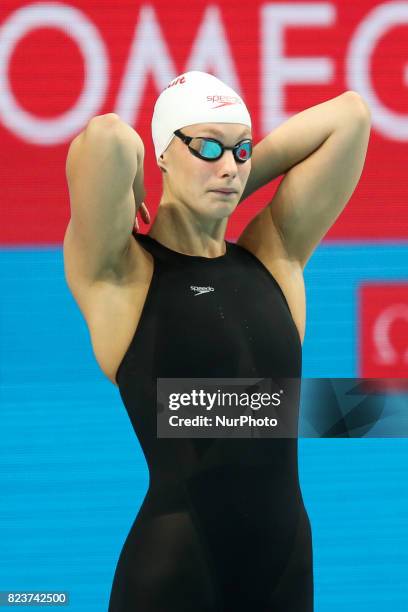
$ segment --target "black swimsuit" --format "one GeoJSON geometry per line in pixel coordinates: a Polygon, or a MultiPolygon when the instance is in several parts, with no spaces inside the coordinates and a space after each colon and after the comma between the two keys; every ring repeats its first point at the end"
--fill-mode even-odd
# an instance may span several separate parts
{"type": "Polygon", "coordinates": [[[154,258],[154,272],[137,330],[119,367],[116,378],[121,396],[147,461],[150,479],[149,488],[124,544],[116,566],[109,603],[110,612],[313,612],[313,563],[311,526],[304,506],[298,478],[297,438],[158,438],[156,430],[156,377],[179,378],[301,377],[303,347],[284,295],[276,280],[256,257],[238,244],[226,242],[226,254],[213,258],[184,255],[166,247],[147,235],[137,234],[133,236],[154,258]],[[198,295],[197,286],[214,288],[198,295]]]}

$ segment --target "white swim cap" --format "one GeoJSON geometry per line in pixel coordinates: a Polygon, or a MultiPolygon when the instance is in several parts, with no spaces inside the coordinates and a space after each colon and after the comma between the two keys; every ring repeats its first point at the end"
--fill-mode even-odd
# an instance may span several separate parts
{"type": "Polygon", "coordinates": [[[154,108],[151,126],[156,159],[165,151],[174,137],[174,131],[188,125],[203,123],[237,123],[252,127],[250,115],[244,101],[233,89],[211,74],[199,71],[189,71],[173,79],[157,98],[154,108]]]}

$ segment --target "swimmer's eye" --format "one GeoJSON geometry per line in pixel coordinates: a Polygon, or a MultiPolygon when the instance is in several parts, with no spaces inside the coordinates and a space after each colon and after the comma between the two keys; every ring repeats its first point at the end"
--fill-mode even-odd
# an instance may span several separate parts
{"type": "MultiPolygon", "coordinates": [[[[224,147],[224,145],[215,139],[199,137],[193,137],[189,145],[191,152],[202,159],[210,160],[214,161],[220,158],[225,150],[231,149],[231,147],[224,147]]],[[[242,163],[248,160],[252,154],[252,142],[249,138],[240,142],[232,148],[236,161],[242,163]]]]}

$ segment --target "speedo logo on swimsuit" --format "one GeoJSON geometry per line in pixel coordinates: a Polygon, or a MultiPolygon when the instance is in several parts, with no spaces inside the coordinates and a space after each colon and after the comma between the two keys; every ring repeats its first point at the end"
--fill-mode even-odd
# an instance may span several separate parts
{"type": "Polygon", "coordinates": [[[190,286],[190,289],[194,292],[196,292],[195,295],[196,296],[213,291],[214,291],[214,288],[210,286],[204,287],[194,286],[190,286]]]}

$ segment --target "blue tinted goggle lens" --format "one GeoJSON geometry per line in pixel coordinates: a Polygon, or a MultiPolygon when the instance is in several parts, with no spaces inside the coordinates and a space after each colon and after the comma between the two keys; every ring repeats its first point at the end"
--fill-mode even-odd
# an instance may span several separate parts
{"type": "MultiPolygon", "coordinates": [[[[222,148],[219,143],[212,140],[204,139],[200,139],[201,143],[200,147],[199,152],[202,157],[206,159],[215,159],[219,158],[222,152],[222,148]]],[[[251,155],[252,151],[252,146],[251,142],[243,142],[240,146],[234,149],[234,156],[237,161],[243,162],[249,159],[251,155]]]]}

